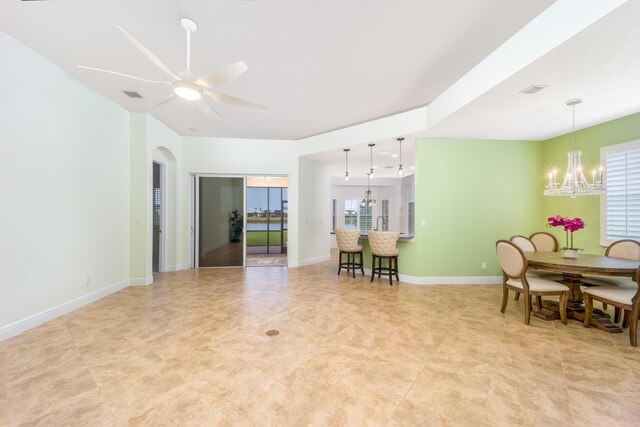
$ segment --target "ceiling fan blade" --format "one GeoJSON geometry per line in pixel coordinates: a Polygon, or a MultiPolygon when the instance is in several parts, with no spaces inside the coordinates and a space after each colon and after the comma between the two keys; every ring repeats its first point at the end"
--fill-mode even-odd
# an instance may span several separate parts
{"type": "Polygon", "coordinates": [[[236,107],[256,109],[261,110],[268,110],[268,108],[259,104],[248,101],[220,93],[205,90],[204,93],[212,98],[218,102],[223,104],[236,107]]]}
{"type": "Polygon", "coordinates": [[[211,88],[221,85],[238,77],[244,73],[248,68],[244,61],[240,61],[225,66],[211,74],[199,78],[196,82],[199,85],[211,88]]]}
{"type": "Polygon", "coordinates": [[[138,50],[139,50],[152,62],[163,71],[170,76],[175,80],[179,80],[179,78],[173,73],[149,50],[141,43],[138,41],[124,29],[118,25],[116,26],[138,50]]]}
{"type": "Polygon", "coordinates": [[[197,102],[197,103],[202,112],[219,120],[223,122],[225,121],[222,117],[212,106],[208,104],[208,103],[203,96],[202,99],[201,97],[197,102]]]}
{"type": "Polygon", "coordinates": [[[159,102],[147,108],[147,110],[150,110],[165,104],[171,101],[176,98],[176,96],[173,92],[170,96],[159,102]]]}
{"type": "Polygon", "coordinates": [[[108,70],[91,67],[83,66],[79,65],[76,67],[83,69],[91,70],[96,71],[112,74],[129,78],[145,82],[152,83],[158,83],[171,85],[172,83],[168,81],[164,81],[152,80],[139,77],[126,74],[108,70]]]}

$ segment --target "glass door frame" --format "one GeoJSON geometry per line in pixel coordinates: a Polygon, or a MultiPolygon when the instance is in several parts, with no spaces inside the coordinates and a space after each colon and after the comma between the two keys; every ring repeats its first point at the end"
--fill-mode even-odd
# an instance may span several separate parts
{"type": "Polygon", "coordinates": [[[235,174],[219,174],[191,173],[191,184],[192,190],[191,195],[192,201],[191,205],[192,209],[191,241],[192,257],[191,263],[194,268],[241,268],[246,267],[246,211],[247,197],[246,193],[247,183],[247,176],[235,174]],[[200,178],[238,178],[243,180],[243,207],[242,211],[243,219],[242,247],[243,261],[241,266],[223,266],[219,267],[199,266],[199,257],[200,243],[199,239],[200,209],[200,178]]]}

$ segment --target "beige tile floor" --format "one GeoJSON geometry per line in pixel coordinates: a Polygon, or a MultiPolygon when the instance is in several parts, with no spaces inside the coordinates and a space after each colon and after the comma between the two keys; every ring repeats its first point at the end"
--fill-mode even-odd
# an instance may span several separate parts
{"type": "Polygon", "coordinates": [[[390,288],[387,281],[337,275],[334,262],[296,269],[278,267],[194,270],[158,275],[153,286],[128,288],[0,344],[0,425],[94,426],[133,425],[361,426],[482,425],[640,425],[640,351],[629,346],[627,334],[607,334],[572,321],[566,326],[533,318],[530,326],[523,325],[523,303],[510,300],[506,315],[499,312],[501,292],[500,286],[418,286],[401,283],[390,288]],[[277,337],[264,336],[270,328],[281,331],[277,337]]]}

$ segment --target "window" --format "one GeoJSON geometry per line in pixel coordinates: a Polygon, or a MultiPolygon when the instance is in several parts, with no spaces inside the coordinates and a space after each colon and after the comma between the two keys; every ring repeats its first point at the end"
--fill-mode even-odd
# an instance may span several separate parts
{"type": "Polygon", "coordinates": [[[363,232],[367,232],[372,229],[372,207],[361,207],[359,216],[360,220],[360,230],[363,232]]]}
{"type": "Polygon", "coordinates": [[[358,220],[357,216],[358,208],[358,200],[345,200],[344,219],[344,228],[347,229],[358,230],[358,220]]]}
{"type": "Polygon", "coordinates": [[[389,231],[389,200],[387,199],[383,199],[381,203],[381,213],[383,218],[382,225],[382,231],[389,231]]]}
{"type": "Polygon", "coordinates": [[[607,194],[601,197],[601,244],[606,246],[616,240],[625,239],[640,240],[640,140],[601,148],[601,156],[605,161],[607,194]]]}
{"type": "Polygon", "coordinates": [[[336,199],[332,199],[332,222],[331,231],[334,232],[335,232],[337,224],[337,201],[336,199]]]}

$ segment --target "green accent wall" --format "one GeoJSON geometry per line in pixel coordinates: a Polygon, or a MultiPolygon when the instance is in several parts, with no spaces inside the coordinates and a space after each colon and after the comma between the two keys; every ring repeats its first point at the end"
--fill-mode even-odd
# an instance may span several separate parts
{"type": "MultiPolygon", "coordinates": [[[[582,152],[581,159],[587,180],[591,179],[590,171],[600,164],[600,148],[626,142],[640,139],[640,113],[632,115],[584,129],[576,132],[575,137],[576,149],[582,152]]],[[[604,253],[605,247],[599,245],[600,231],[600,196],[584,196],[573,199],[569,197],[544,197],[543,212],[545,218],[557,215],[582,218],[585,223],[585,228],[574,233],[574,246],[582,248],[588,253],[604,253]]],[[[543,142],[544,174],[556,167],[562,175],[566,170],[567,162],[567,154],[572,148],[572,135],[570,133],[543,142]]],[[[558,238],[560,247],[564,246],[565,238],[564,232],[560,228],[547,230],[558,238]]],[[[539,185],[541,190],[546,183],[543,176],[539,185]]]]}
{"type": "Polygon", "coordinates": [[[414,196],[416,211],[416,237],[413,242],[399,245],[401,273],[413,276],[432,276],[439,277],[462,276],[501,276],[495,253],[495,242],[500,239],[507,239],[516,234],[529,235],[544,228],[541,179],[542,173],[543,146],[541,142],[531,141],[479,140],[459,139],[417,139],[415,150],[415,160],[416,168],[414,196]],[[487,269],[480,268],[483,262],[487,263],[487,269]],[[426,226],[420,226],[424,219],[426,226]]]}

